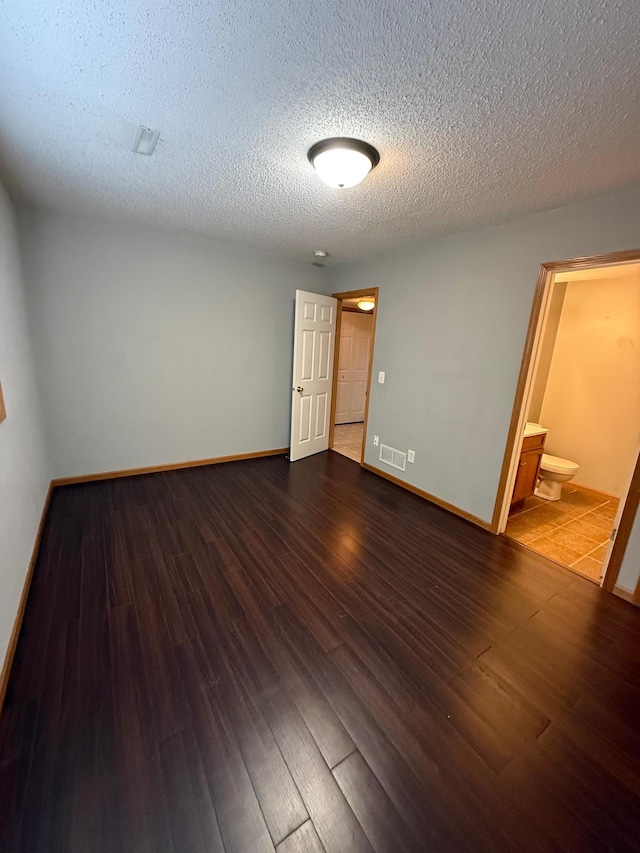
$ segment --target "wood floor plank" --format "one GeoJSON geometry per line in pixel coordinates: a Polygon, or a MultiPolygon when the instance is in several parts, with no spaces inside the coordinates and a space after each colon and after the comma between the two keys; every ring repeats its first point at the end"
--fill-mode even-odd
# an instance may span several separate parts
{"type": "Polygon", "coordinates": [[[333,773],[342,791],[364,830],[376,853],[399,853],[419,850],[421,845],[419,841],[411,836],[382,787],[360,753],[356,751],[346,758],[333,769],[333,773]]]}
{"type": "Polygon", "coordinates": [[[308,820],[279,844],[276,849],[278,853],[326,853],[316,832],[312,822],[308,820]]]}
{"type": "Polygon", "coordinates": [[[195,734],[191,728],[187,728],[159,744],[160,760],[165,788],[172,836],[176,850],[209,850],[213,853],[224,853],[224,848],[215,811],[202,764],[195,734]]]}
{"type": "MultiPolygon", "coordinates": [[[[387,690],[401,706],[412,708],[419,696],[421,710],[426,711],[430,718],[452,728],[477,755],[489,767],[498,772],[508,764],[520,744],[519,740],[514,744],[502,727],[495,727],[493,719],[479,708],[474,694],[472,703],[464,691],[456,692],[448,682],[425,668],[421,660],[413,651],[403,647],[398,638],[381,644],[379,632],[376,638],[352,624],[350,639],[347,645],[372,673],[383,672],[387,690]],[[423,689],[425,684],[429,685],[427,692],[423,689]]],[[[424,721],[417,726],[428,727],[424,721]]],[[[464,764],[471,763],[468,757],[464,764]]],[[[446,738],[447,734],[443,731],[442,736],[446,738]]]]}
{"type": "Polygon", "coordinates": [[[164,592],[159,591],[161,586],[166,586],[166,578],[156,583],[158,563],[151,559],[135,561],[133,586],[139,641],[139,661],[138,680],[147,736],[152,735],[158,743],[191,724],[191,717],[180,674],[174,644],[177,639],[188,639],[189,632],[170,628],[165,617],[164,592]]]}
{"type": "Polygon", "coordinates": [[[54,817],[60,763],[63,759],[63,732],[64,710],[73,699],[63,695],[64,679],[67,661],[66,656],[70,630],[69,623],[60,623],[50,632],[47,654],[46,669],[47,678],[45,682],[38,712],[31,761],[22,828],[22,841],[18,848],[37,852],[48,849],[54,817]]]}
{"type": "MultiPolygon", "coordinates": [[[[328,655],[322,654],[320,648],[311,646],[305,638],[305,631],[298,618],[289,608],[283,607],[281,611],[281,629],[291,651],[295,651],[337,715],[358,749],[362,753],[370,767],[375,768],[376,776],[408,826],[413,829],[430,849],[437,849],[447,834],[441,819],[445,810],[439,799],[439,788],[424,783],[433,776],[437,769],[430,758],[412,742],[401,739],[391,743],[396,733],[393,729],[382,730],[375,717],[375,710],[367,700],[367,695],[355,692],[328,655]],[[400,753],[408,746],[410,753],[406,762],[400,753]]],[[[454,828],[449,828],[449,842],[453,846],[461,846],[462,842],[454,828]]]]}
{"type": "Polygon", "coordinates": [[[286,764],[271,730],[258,709],[249,703],[243,706],[239,703],[234,707],[233,728],[265,820],[273,841],[276,845],[308,818],[307,810],[286,764]]]}
{"type": "Polygon", "coordinates": [[[58,488],[52,494],[0,724],[0,853],[284,853],[507,851],[637,852],[640,832],[640,611],[510,540],[483,531],[375,476],[339,454],[323,453],[295,463],[275,457],[58,488]]]}
{"type": "Polygon", "coordinates": [[[371,853],[372,849],[358,822],[326,764],[312,736],[294,705],[282,689],[275,688],[263,697],[261,704],[289,768],[299,789],[309,815],[327,853],[341,853],[346,850],[356,853],[371,853]]]}
{"type": "Polygon", "coordinates": [[[151,715],[152,698],[145,689],[147,682],[142,667],[144,657],[135,605],[130,604],[110,609],[111,656],[113,663],[112,677],[114,750],[118,785],[118,818],[114,829],[124,850],[146,853],[156,850],[171,853],[173,847],[164,798],[165,794],[159,781],[161,774],[151,715]]]}
{"type": "Polygon", "coordinates": [[[38,723],[38,700],[32,698],[26,702],[6,706],[0,719],[0,850],[20,850],[20,839],[29,780],[33,745],[38,723]]]}
{"type": "Polygon", "coordinates": [[[248,850],[264,853],[275,850],[245,764],[225,708],[220,697],[216,696],[216,687],[202,692],[198,662],[189,641],[178,646],[181,670],[190,700],[194,722],[194,729],[205,774],[217,816],[226,853],[241,853],[248,850]]]}
{"type": "Polygon", "coordinates": [[[108,613],[109,608],[104,546],[104,537],[101,524],[99,534],[84,538],[82,548],[80,591],[78,653],[78,676],[81,681],[98,678],[110,670],[109,628],[108,613]]]}
{"type": "MultiPolygon", "coordinates": [[[[229,636],[225,645],[224,670],[225,705],[229,708],[231,722],[241,752],[273,841],[276,845],[308,819],[308,813],[276,740],[259,706],[259,700],[253,689],[254,682],[243,663],[242,657],[244,646],[236,647],[229,636]]],[[[237,624],[233,636],[238,637],[237,624]]]]}
{"type": "Polygon", "coordinates": [[[286,617],[289,611],[287,607],[279,607],[272,617],[273,624],[279,636],[285,638],[285,644],[280,645],[275,665],[283,682],[312,735],[328,766],[332,768],[355,750],[354,743],[314,679],[302,649],[314,641],[306,626],[301,630],[299,621],[296,622],[297,631],[294,639],[287,630],[288,622],[286,617]]]}

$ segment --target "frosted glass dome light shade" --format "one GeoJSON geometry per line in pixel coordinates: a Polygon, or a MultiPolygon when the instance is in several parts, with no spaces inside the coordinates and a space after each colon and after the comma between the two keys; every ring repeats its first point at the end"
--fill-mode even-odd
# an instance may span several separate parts
{"type": "Polygon", "coordinates": [[[308,153],[308,159],[314,167],[322,181],[329,186],[342,189],[357,186],[378,163],[380,158],[377,150],[367,143],[356,139],[338,137],[322,140],[311,147],[308,153]]]}
{"type": "Polygon", "coordinates": [[[341,188],[349,188],[358,184],[364,179],[371,169],[371,162],[365,155],[353,150],[336,148],[328,150],[316,156],[314,166],[321,180],[330,187],[341,188]]]}
{"type": "Polygon", "coordinates": [[[362,300],[357,303],[359,309],[365,312],[372,311],[375,306],[375,302],[371,300],[362,300]]]}

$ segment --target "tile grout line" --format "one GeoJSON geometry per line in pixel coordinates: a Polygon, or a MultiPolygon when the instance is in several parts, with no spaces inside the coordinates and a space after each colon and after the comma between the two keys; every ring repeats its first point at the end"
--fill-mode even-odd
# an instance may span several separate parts
{"type": "MultiPolygon", "coordinates": [[[[578,515],[572,517],[568,520],[559,525],[555,525],[558,529],[572,523],[573,522],[584,518],[585,516],[596,512],[596,510],[609,503],[611,501],[606,501],[601,504],[578,515]]],[[[512,517],[514,520],[528,512],[541,508],[539,505],[528,510],[526,510],[512,517]]],[[[612,518],[611,523],[613,528],[613,520],[612,518]]],[[[548,535],[547,533],[542,535],[548,535]]]]}
{"type": "MultiPolygon", "coordinates": [[[[606,547],[609,540],[608,541],[597,546],[578,560],[576,563],[572,564],[572,567],[576,565],[577,562],[588,557],[592,557],[590,556],[601,547],[606,547]]],[[[602,566],[602,561],[598,560],[602,566]]],[[[591,558],[597,560],[597,558],[593,557],[591,558]]]]}
{"type": "MultiPolygon", "coordinates": [[[[530,548],[538,553],[543,553],[536,550],[535,544],[553,536],[556,531],[570,526],[573,522],[586,519],[587,516],[597,514],[597,510],[612,503],[616,499],[612,498],[601,502],[581,513],[566,520],[561,524],[557,524],[554,529],[534,539],[527,543],[524,543],[515,536],[513,538],[530,548]]],[[[581,553],[580,550],[566,546],[566,550],[572,551],[576,554],[580,552],[580,556],[573,560],[561,563],[572,570],[579,562],[595,553],[598,549],[608,544],[610,533],[604,541],[593,546],[590,550],[585,553],[581,553]]],[[[528,513],[543,506],[542,503],[538,505],[524,510],[512,517],[514,521],[528,513]]],[[[568,494],[571,494],[581,491],[578,487],[568,494]]],[[[611,528],[613,528],[614,519],[611,519],[611,528]]],[[[555,524],[551,520],[549,524],[555,524]]],[[[584,538],[589,538],[586,534],[584,538]]],[[[601,519],[605,516],[599,516],[601,519]]],[[[583,576],[588,577],[585,573],[583,576]]],[[[592,557],[594,560],[598,558],[592,557]]]]}
{"type": "MultiPolygon", "coordinates": [[[[575,516],[573,516],[568,520],[562,523],[563,524],[556,525],[558,528],[563,527],[575,521],[582,519],[587,515],[594,513],[602,506],[603,506],[610,502],[608,501],[591,509],[585,511],[585,512],[575,516]]],[[[612,527],[613,525],[613,519],[612,521],[612,527]]],[[[533,509],[537,509],[537,507],[533,509]]]]}

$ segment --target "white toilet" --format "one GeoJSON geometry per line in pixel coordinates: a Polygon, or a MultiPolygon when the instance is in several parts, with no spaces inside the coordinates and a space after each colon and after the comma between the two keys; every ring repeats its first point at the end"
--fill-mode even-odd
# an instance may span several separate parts
{"type": "Polygon", "coordinates": [[[535,491],[535,495],[546,500],[553,501],[561,499],[562,484],[571,480],[579,472],[579,465],[572,461],[544,453],[543,452],[539,472],[539,481],[535,491]]]}

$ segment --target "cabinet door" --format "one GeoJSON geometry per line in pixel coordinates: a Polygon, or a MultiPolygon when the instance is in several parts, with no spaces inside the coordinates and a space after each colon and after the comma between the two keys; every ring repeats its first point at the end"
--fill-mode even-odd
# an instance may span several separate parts
{"type": "Polygon", "coordinates": [[[526,452],[521,454],[517,476],[511,503],[515,503],[533,495],[537,482],[539,467],[542,453],[538,452],[526,452]]]}

